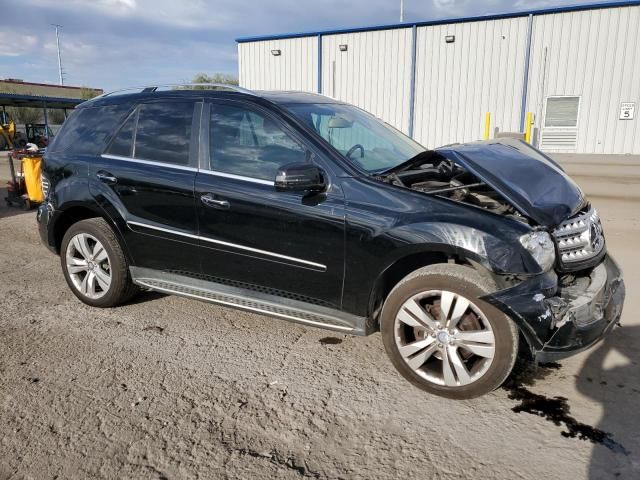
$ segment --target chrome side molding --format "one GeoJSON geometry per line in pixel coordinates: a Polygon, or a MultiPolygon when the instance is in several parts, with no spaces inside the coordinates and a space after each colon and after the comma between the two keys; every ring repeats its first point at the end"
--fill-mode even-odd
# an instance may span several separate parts
{"type": "Polygon", "coordinates": [[[127,221],[127,225],[131,228],[132,225],[135,226],[163,232],[185,237],[199,240],[219,245],[259,254],[299,264],[307,268],[322,272],[325,272],[327,269],[326,265],[321,264],[302,259],[264,250],[219,240],[207,237],[191,234],[177,230],[171,229],[137,221],[127,221]]]}

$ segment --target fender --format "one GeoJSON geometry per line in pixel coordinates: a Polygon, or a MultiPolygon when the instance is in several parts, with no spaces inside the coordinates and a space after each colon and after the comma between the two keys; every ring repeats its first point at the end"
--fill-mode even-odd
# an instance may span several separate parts
{"type": "Polygon", "coordinates": [[[464,225],[440,222],[419,222],[398,227],[385,232],[374,238],[369,239],[369,245],[358,245],[358,251],[379,251],[380,255],[377,259],[369,257],[366,262],[353,250],[356,246],[347,247],[347,264],[343,307],[361,315],[370,314],[375,310],[380,294],[387,293],[384,285],[391,271],[392,281],[396,282],[417,268],[434,263],[443,263],[453,259],[480,266],[483,273],[497,280],[506,275],[516,275],[529,276],[542,273],[539,266],[518,242],[519,232],[509,232],[504,229],[500,229],[501,238],[492,233],[464,225]],[[349,272],[367,272],[356,278],[349,272]]]}
{"type": "Polygon", "coordinates": [[[84,176],[70,176],[61,179],[56,186],[55,192],[49,200],[46,206],[48,213],[47,243],[58,255],[62,237],[69,226],[80,220],[93,217],[101,217],[112,227],[128,260],[132,259],[123,234],[126,223],[118,211],[99,203],[90,192],[88,177],[84,176]]]}
{"type": "MultiPolygon", "coordinates": [[[[456,257],[481,265],[486,270],[496,275],[513,274],[529,276],[540,273],[540,267],[519,242],[519,237],[531,231],[530,226],[515,219],[487,212],[473,206],[457,203],[377,181],[373,179],[358,177],[343,180],[342,184],[346,199],[345,276],[342,305],[345,310],[358,315],[370,314],[371,295],[380,279],[395,264],[407,258],[424,258],[442,261],[456,257]]],[[[408,262],[408,266],[418,268],[424,265],[408,262]]]]}

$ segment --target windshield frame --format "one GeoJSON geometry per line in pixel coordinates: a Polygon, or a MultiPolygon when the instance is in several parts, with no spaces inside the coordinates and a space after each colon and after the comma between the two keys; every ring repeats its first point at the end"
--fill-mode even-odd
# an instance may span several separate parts
{"type": "MultiPolygon", "coordinates": [[[[284,103],[280,105],[293,119],[316,137],[322,143],[324,147],[329,149],[351,168],[368,176],[375,176],[394,169],[410,161],[417,156],[429,150],[397,128],[377,117],[371,113],[359,107],[348,103],[331,101],[332,102],[298,102],[284,103]],[[374,123],[381,128],[386,130],[392,138],[397,136],[407,147],[415,149],[415,155],[405,158],[393,165],[369,170],[349,157],[327,139],[307,120],[301,114],[304,108],[310,108],[317,107],[318,109],[339,107],[341,109],[351,109],[359,115],[363,115],[366,120],[374,123]]],[[[363,128],[371,129],[363,124],[363,128]]]]}

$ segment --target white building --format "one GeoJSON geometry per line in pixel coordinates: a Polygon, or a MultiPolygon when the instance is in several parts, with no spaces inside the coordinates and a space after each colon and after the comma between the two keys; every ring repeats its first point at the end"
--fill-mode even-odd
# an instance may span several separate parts
{"type": "Polygon", "coordinates": [[[491,113],[490,131],[524,132],[527,112],[531,112],[533,121],[533,143],[546,151],[611,154],[640,154],[640,1],[621,1],[612,3],[569,7],[488,16],[238,39],[240,84],[246,88],[260,90],[298,90],[321,93],[362,107],[412,136],[427,147],[484,138],[486,111],[491,113]]]}

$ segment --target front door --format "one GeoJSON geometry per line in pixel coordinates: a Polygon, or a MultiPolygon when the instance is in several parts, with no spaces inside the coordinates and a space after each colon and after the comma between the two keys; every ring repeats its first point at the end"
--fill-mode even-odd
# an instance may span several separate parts
{"type": "Polygon", "coordinates": [[[276,295],[336,308],[340,306],[344,264],[344,197],[339,188],[329,180],[329,188],[325,193],[311,196],[296,192],[277,192],[273,186],[278,167],[295,162],[311,161],[312,155],[296,132],[270,112],[247,102],[220,101],[209,105],[204,124],[209,141],[208,150],[196,179],[195,192],[201,242],[201,260],[203,273],[212,280],[276,295]]]}
{"type": "Polygon", "coordinates": [[[198,273],[199,265],[196,252],[198,247],[197,234],[197,223],[194,204],[194,183],[197,170],[197,142],[202,102],[182,101],[155,101],[138,105],[128,116],[104,153],[90,165],[89,177],[92,193],[99,202],[111,209],[118,209],[111,215],[124,218],[126,223],[123,233],[135,266],[198,273]]]}

